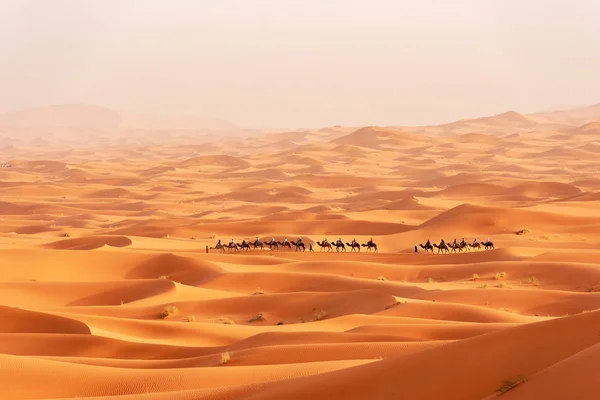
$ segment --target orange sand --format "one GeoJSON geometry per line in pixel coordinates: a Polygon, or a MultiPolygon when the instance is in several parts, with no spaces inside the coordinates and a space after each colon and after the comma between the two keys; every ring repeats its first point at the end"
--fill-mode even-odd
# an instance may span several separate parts
{"type": "MultiPolygon", "coordinates": [[[[600,107],[523,116],[515,112],[438,126],[411,128],[330,128],[314,131],[247,135],[238,129],[232,137],[220,139],[197,126],[143,116],[121,118],[103,108],[66,107],[17,113],[0,120],[7,142],[0,150],[0,328],[0,396],[1,400],[78,398],[124,400],[179,399],[492,399],[506,380],[528,379],[504,395],[508,399],[595,399],[600,381],[597,366],[600,355],[600,230],[600,107]],[[341,238],[365,243],[372,236],[380,253],[324,252],[315,244],[315,253],[282,250],[204,252],[218,241],[266,239],[302,236],[305,243],[341,238]],[[414,244],[491,237],[496,249],[444,255],[413,253],[414,244]],[[75,133],[104,130],[83,144],[75,133]],[[51,121],[56,134],[44,134],[43,121],[51,121]],[[166,134],[172,123],[177,133],[166,134]],[[28,127],[22,120],[39,122],[28,127]]],[[[211,121],[211,129],[234,129],[226,123],[211,121]]]]}

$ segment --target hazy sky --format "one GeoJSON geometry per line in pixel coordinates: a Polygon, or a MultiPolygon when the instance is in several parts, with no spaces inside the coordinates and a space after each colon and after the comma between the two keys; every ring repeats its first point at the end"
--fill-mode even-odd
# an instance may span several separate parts
{"type": "Polygon", "coordinates": [[[139,0],[0,0],[0,112],[33,106],[70,102],[87,102],[130,111],[200,115],[225,118],[240,125],[264,127],[315,127],[339,124],[349,125],[424,124],[497,113],[512,109],[528,112],[554,106],[600,103],[600,0],[591,0],[139,0]]]}

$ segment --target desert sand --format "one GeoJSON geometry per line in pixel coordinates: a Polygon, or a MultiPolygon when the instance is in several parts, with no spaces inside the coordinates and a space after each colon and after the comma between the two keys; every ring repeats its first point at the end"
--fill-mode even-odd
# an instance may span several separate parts
{"type": "Polygon", "coordinates": [[[425,127],[341,127],[278,133],[245,132],[224,121],[168,120],[146,116],[125,116],[102,108],[70,105],[0,116],[0,321],[0,395],[1,400],[78,398],[111,400],[196,399],[492,399],[597,399],[600,376],[597,371],[600,349],[600,106],[528,115],[512,111],[495,116],[425,127]],[[380,252],[323,251],[261,250],[220,252],[211,248],[217,243],[303,237],[305,245],[323,240],[366,243],[372,237],[380,252]],[[446,254],[414,254],[414,245],[456,240],[492,240],[494,248],[446,254]]]}

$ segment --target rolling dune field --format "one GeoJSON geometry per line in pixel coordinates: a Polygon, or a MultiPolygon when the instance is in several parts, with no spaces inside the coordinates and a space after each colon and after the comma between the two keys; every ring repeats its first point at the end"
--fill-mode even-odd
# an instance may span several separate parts
{"type": "Polygon", "coordinates": [[[32,399],[173,400],[365,399],[596,399],[600,378],[596,368],[600,357],[600,117],[600,107],[595,110],[523,115],[516,112],[428,127],[335,127],[297,132],[238,135],[228,138],[208,135],[198,144],[187,135],[171,136],[160,142],[139,134],[123,147],[116,136],[106,136],[82,149],[75,133],[65,134],[60,145],[39,144],[36,133],[10,135],[0,153],[0,359],[0,399],[32,399]],[[216,242],[268,241],[273,237],[278,241],[303,239],[306,252],[283,249],[217,250],[216,242]],[[414,245],[464,240],[493,241],[494,249],[468,248],[442,255],[414,245]],[[366,244],[371,237],[379,251],[351,251],[350,241],[366,244]],[[345,251],[330,250],[317,244],[325,239],[346,242],[345,251]]]}

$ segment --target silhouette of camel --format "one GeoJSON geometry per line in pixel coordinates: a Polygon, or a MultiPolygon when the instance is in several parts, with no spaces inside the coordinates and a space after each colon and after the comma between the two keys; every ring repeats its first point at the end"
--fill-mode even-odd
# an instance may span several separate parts
{"type": "Polygon", "coordinates": [[[419,244],[419,246],[425,250],[425,252],[426,254],[429,250],[433,254],[434,249],[432,245],[430,244],[422,245],[424,244],[419,244]]]}
{"type": "Polygon", "coordinates": [[[472,244],[468,243],[468,247],[471,248],[477,248],[479,251],[481,248],[481,244],[479,242],[472,244]]]}
{"type": "Polygon", "coordinates": [[[265,243],[266,246],[269,246],[270,250],[273,250],[273,246],[276,249],[278,249],[279,245],[278,245],[277,241],[270,241],[265,243]]]}
{"type": "Polygon", "coordinates": [[[490,242],[484,242],[483,245],[485,248],[485,250],[488,250],[489,248],[494,249],[494,245],[493,242],[489,241],[490,242]]]}
{"type": "Polygon", "coordinates": [[[221,244],[221,247],[224,252],[227,250],[239,250],[237,244],[221,244]]]}
{"type": "Polygon", "coordinates": [[[339,252],[341,247],[342,251],[345,252],[346,250],[345,246],[343,242],[336,242],[331,245],[335,247],[337,252],[339,252]]]}
{"type": "Polygon", "coordinates": [[[263,243],[259,241],[254,241],[256,242],[252,243],[253,249],[256,250],[260,248],[262,250],[264,249],[264,245],[263,243]]]}
{"type": "Polygon", "coordinates": [[[460,244],[457,243],[455,246],[452,242],[451,244],[447,245],[450,250],[451,248],[451,253],[456,253],[458,249],[458,252],[462,252],[462,248],[463,249],[460,244]]]}
{"type": "Polygon", "coordinates": [[[216,244],[215,247],[210,247],[209,250],[219,250],[223,252],[225,252],[225,248],[224,245],[220,244],[216,244]]]}
{"type": "Polygon", "coordinates": [[[447,245],[445,243],[438,245],[434,243],[433,246],[438,249],[437,255],[438,254],[442,251],[448,253],[449,253],[449,249],[447,245]]]}
{"type": "Polygon", "coordinates": [[[284,248],[286,247],[290,249],[291,251],[291,246],[289,242],[277,242],[277,244],[284,248]]]}
{"type": "Polygon", "coordinates": [[[329,251],[333,250],[332,249],[332,247],[331,243],[327,242],[321,242],[317,241],[316,244],[320,246],[322,252],[325,247],[329,251]]]}
{"type": "Polygon", "coordinates": [[[250,244],[244,241],[243,243],[235,245],[239,248],[239,250],[249,251],[250,249],[250,244]]]}
{"type": "Polygon", "coordinates": [[[360,245],[363,247],[367,247],[367,252],[371,251],[373,249],[374,252],[378,252],[378,249],[377,244],[373,243],[375,242],[371,242],[369,243],[360,245]]]}
{"type": "Polygon", "coordinates": [[[293,241],[290,243],[296,247],[296,251],[305,251],[305,246],[303,242],[297,243],[293,241]]]}
{"type": "Polygon", "coordinates": [[[346,243],[347,246],[351,248],[351,252],[355,251],[355,248],[359,253],[360,251],[360,244],[355,242],[356,243],[346,243]]]}

